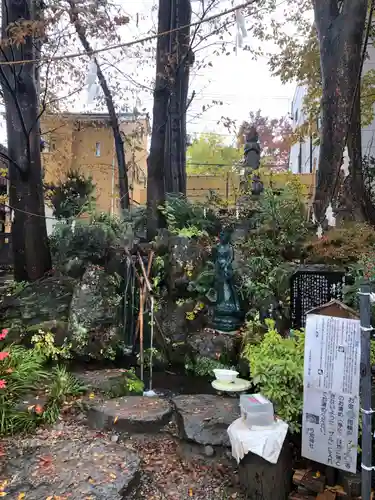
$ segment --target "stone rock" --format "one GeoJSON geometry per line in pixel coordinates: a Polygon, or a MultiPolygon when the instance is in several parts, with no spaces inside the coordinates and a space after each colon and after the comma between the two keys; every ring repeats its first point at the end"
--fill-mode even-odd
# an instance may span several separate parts
{"type": "Polygon", "coordinates": [[[21,412],[34,411],[35,413],[35,408],[41,407],[39,408],[44,409],[47,403],[48,399],[49,398],[45,395],[41,395],[41,396],[33,394],[30,394],[25,396],[22,400],[17,403],[16,408],[16,409],[21,412]]]}
{"type": "Polygon", "coordinates": [[[98,500],[122,500],[137,484],[140,461],[136,453],[120,445],[96,439],[87,441],[68,440],[56,443],[50,446],[38,447],[21,452],[15,452],[12,457],[7,460],[6,466],[1,475],[1,480],[8,479],[8,485],[5,490],[9,498],[19,498],[22,492],[28,500],[39,500],[49,498],[68,498],[72,500],[82,500],[86,498],[94,498],[98,500]]]}
{"type": "Polygon", "coordinates": [[[235,419],[239,418],[240,414],[239,404],[237,399],[227,398],[215,395],[186,395],[174,397],[173,399],[177,415],[177,423],[180,436],[183,439],[187,439],[203,445],[220,446],[230,446],[229,438],[227,432],[227,428],[235,419]]]}
{"type": "Polygon", "coordinates": [[[178,236],[170,236],[168,242],[168,262],[169,292],[180,296],[186,294],[187,287],[193,276],[200,272],[203,267],[204,263],[207,259],[207,250],[197,239],[178,236]]]}
{"type": "Polygon", "coordinates": [[[220,357],[228,361],[234,359],[236,354],[236,347],[238,343],[238,338],[234,335],[217,332],[209,329],[205,329],[198,332],[188,334],[187,339],[187,344],[192,355],[197,356],[220,360],[220,357]]]}
{"type": "Polygon", "coordinates": [[[25,343],[29,342],[32,335],[40,329],[54,333],[56,345],[61,345],[68,333],[68,321],[70,305],[76,281],[72,278],[59,276],[61,277],[51,277],[29,284],[15,296],[4,297],[0,304],[0,315],[3,327],[12,326],[9,335],[9,341],[17,341],[21,340],[25,343]]]}
{"type": "Polygon", "coordinates": [[[120,310],[121,300],[118,287],[113,276],[108,275],[101,267],[91,265],[86,270],[81,280],[75,287],[70,308],[69,323],[69,330],[74,352],[79,356],[90,359],[114,358],[121,339],[117,327],[120,310]]]}
{"type": "Polygon", "coordinates": [[[178,364],[184,364],[186,355],[189,350],[186,342],[189,333],[199,330],[202,330],[207,323],[207,314],[200,313],[192,320],[187,319],[187,314],[193,310],[196,302],[190,301],[185,301],[182,303],[176,303],[172,301],[167,301],[161,305],[160,309],[156,314],[157,319],[162,329],[163,333],[169,344],[169,357],[171,362],[178,364]]]}
{"type": "Polygon", "coordinates": [[[211,457],[214,456],[215,452],[214,448],[212,446],[208,445],[207,444],[204,448],[204,452],[207,457],[211,457]]]}
{"type": "Polygon", "coordinates": [[[92,392],[95,394],[100,393],[106,396],[115,398],[123,396],[143,394],[143,384],[133,372],[129,370],[119,369],[103,369],[101,370],[89,370],[74,373],[75,377],[86,387],[88,392],[92,392]],[[139,391],[135,390],[138,385],[139,391]]]}
{"type": "Polygon", "coordinates": [[[148,433],[157,432],[169,422],[173,410],[167,401],[156,397],[130,396],[105,401],[98,405],[94,405],[88,409],[87,417],[90,426],[97,429],[112,429],[117,432],[134,433],[148,433]]]}

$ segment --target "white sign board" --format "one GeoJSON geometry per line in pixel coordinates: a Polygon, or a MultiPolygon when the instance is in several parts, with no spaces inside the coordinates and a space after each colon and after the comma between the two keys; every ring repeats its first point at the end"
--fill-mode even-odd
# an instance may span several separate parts
{"type": "Polygon", "coordinates": [[[329,316],[311,314],[307,316],[306,327],[304,369],[304,388],[302,442],[302,456],[320,463],[351,472],[356,472],[358,435],[360,366],[360,320],[338,318],[329,316]]]}

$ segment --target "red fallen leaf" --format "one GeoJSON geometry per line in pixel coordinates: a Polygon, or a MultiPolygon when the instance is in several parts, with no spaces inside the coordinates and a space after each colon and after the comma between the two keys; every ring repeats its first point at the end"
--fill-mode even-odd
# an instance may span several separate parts
{"type": "Polygon", "coordinates": [[[50,467],[52,464],[52,456],[42,456],[40,457],[39,458],[40,462],[43,467],[50,467]]]}

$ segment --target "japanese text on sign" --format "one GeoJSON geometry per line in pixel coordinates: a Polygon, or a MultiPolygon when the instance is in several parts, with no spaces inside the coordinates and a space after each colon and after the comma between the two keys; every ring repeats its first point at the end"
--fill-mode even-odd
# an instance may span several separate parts
{"type": "Polygon", "coordinates": [[[302,454],[306,458],[350,472],[356,472],[357,457],[359,402],[360,358],[360,324],[359,320],[339,318],[312,314],[307,317],[305,342],[304,387],[302,454]]]}

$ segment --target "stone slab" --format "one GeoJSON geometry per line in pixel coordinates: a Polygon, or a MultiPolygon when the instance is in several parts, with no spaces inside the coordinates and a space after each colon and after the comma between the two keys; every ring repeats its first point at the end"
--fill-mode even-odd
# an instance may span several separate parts
{"type": "Polygon", "coordinates": [[[172,412],[172,407],[166,400],[156,397],[134,396],[125,397],[107,400],[97,405],[93,405],[88,409],[87,416],[88,422],[91,427],[99,429],[113,429],[119,432],[134,433],[148,433],[157,432],[169,422],[172,412]]]}
{"type": "Polygon", "coordinates": [[[55,443],[51,446],[31,448],[22,452],[15,451],[7,461],[5,469],[1,472],[0,479],[6,498],[24,498],[28,500],[40,500],[50,498],[57,498],[75,500],[93,499],[98,500],[123,500],[137,484],[140,461],[136,453],[127,449],[123,446],[98,439],[82,441],[71,440],[55,443]]]}
{"type": "Polygon", "coordinates": [[[128,396],[129,392],[127,385],[127,380],[135,378],[130,370],[110,368],[112,369],[88,370],[78,372],[74,372],[75,377],[87,388],[88,392],[93,392],[94,394],[101,393],[110,397],[117,397],[128,396]]]}
{"type": "Polygon", "coordinates": [[[229,447],[230,445],[227,429],[230,424],[240,416],[239,400],[236,398],[227,398],[216,395],[206,395],[194,395],[178,396],[172,399],[175,406],[177,421],[180,437],[203,445],[220,446],[224,446],[229,447]]]}

